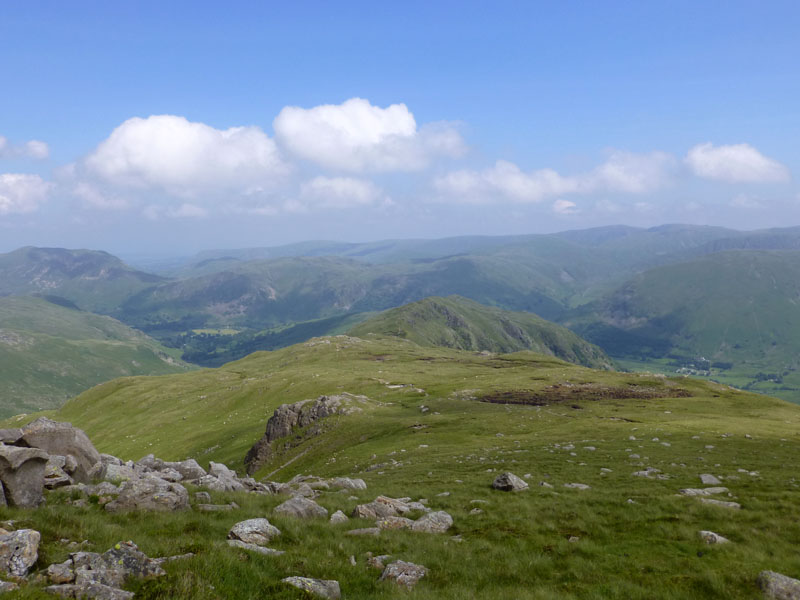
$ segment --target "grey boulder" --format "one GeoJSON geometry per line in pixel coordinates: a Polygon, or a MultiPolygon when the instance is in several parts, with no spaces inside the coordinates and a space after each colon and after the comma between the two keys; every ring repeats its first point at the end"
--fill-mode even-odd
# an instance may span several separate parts
{"type": "Polygon", "coordinates": [[[516,492],[526,490],[529,486],[527,482],[510,472],[506,472],[497,477],[492,484],[492,488],[503,491],[511,491],[516,492]]]}
{"type": "Polygon", "coordinates": [[[321,506],[312,500],[299,496],[294,496],[276,507],[273,511],[277,514],[299,518],[328,517],[328,510],[321,506]]]}
{"type": "Polygon", "coordinates": [[[760,573],[758,577],[758,584],[767,597],[776,600],[800,600],[800,580],[796,579],[771,571],[765,570],[760,573]]]}
{"type": "Polygon", "coordinates": [[[280,535],[280,530],[269,522],[266,518],[255,518],[239,522],[234,525],[229,532],[227,537],[231,540],[239,540],[246,543],[261,546],[268,544],[270,540],[280,535]]]}
{"type": "Polygon", "coordinates": [[[49,457],[46,451],[35,448],[27,448],[11,446],[0,444],[0,478],[2,482],[5,494],[5,499],[8,505],[27,508],[35,508],[41,504],[43,500],[45,469],[49,457]]]}
{"type": "Polygon", "coordinates": [[[404,586],[409,589],[413,588],[419,581],[423,577],[429,572],[426,567],[412,563],[398,560],[386,566],[380,578],[380,581],[390,581],[398,585],[404,586]]]}
{"type": "Polygon", "coordinates": [[[281,581],[304,591],[309,594],[323,598],[333,600],[337,600],[341,598],[340,587],[338,581],[332,580],[325,580],[294,576],[282,579],[281,581]]]}
{"type": "Polygon", "coordinates": [[[72,476],[76,481],[86,483],[90,481],[89,472],[96,463],[100,461],[100,455],[84,431],[74,427],[69,423],[54,421],[45,417],[40,417],[22,428],[23,435],[21,441],[33,448],[39,448],[50,454],[65,456],[72,456],[76,462],[76,467],[72,476]]]}
{"type": "Polygon", "coordinates": [[[122,484],[118,497],[104,506],[108,512],[122,512],[134,510],[171,511],[189,509],[189,498],[187,490],[180,484],[168,482],[152,475],[148,475],[139,479],[126,481],[122,484]]]}
{"type": "Polygon", "coordinates": [[[38,558],[38,548],[41,536],[37,531],[29,529],[24,529],[0,535],[0,571],[8,576],[25,577],[28,571],[36,562],[38,558]]]}

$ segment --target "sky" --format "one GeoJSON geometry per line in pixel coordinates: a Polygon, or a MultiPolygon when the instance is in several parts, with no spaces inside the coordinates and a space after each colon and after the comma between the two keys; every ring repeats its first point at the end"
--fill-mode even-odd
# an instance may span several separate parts
{"type": "Polygon", "coordinates": [[[541,233],[622,223],[645,227],[668,223],[708,224],[743,229],[800,225],[800,68],[800,4],[793,2],[690,1],[520,2],[273,2],[10,0],[0,3],[0,253],[27,245],[101,249],[127,255],[187,255],[203,249],[269,246],[307,240],[371,241],[380,239],[541,233]]]}

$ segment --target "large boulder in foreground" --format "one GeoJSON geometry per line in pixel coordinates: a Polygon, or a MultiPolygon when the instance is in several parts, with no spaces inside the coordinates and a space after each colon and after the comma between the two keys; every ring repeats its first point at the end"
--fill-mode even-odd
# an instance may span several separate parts
{"type": "Polygon", "coordinates": [[[337,600],[341,598],[340,586],[337,580],[325,580],[294,576],[282,579],[281,581],[302,590],[308,595],[315,596],[332,600],[337,600]]]}
{"type": "Polygon", "coordinates": [[[0,444],[0,479],[5,496],[5,502],[12,506],[27,508],[36,508],[42,503],[45,478],[45,469],[49,456],[45,451],[35,448],[26,448],[0,444]]]}
{"type": "Polygon", "coordinates": [[[328,514],[328,510],[311,500],[301,496],[295,496],[290,499],[277,506],[274,510],[275,513],[280,515],[306,519],[318,517],[327,518],[328,514]]]}
{"type": "Polygon", "coordinates": [[[510,472],[507,472],[500,475],[493,481],[492,486],[495,489],[503,491],[509,491],[516,492],[526,490],[529,486],[527,482],[510,472]]]}
{"type": "Polygon", "coordinates": [[[40,417],[22,428],[22,436],[17,444],[23,443],[30,447],[44,450],[50,455],[73,456],[77,464],[72,476],[75,481],[86,483],[90,482],[89,472],[95,464],[100,461],[100,455],[83,430],[73,427],[70,423],[54,421],[45,417],[40,417]]]}

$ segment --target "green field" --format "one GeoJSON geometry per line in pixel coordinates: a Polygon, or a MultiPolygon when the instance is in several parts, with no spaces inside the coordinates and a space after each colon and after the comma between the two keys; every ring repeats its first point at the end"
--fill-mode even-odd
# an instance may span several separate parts
{"type": "MultiPolygon", "coordinates": [[[[228,514],[108,515],[95,505],[81,510],[52,498],[46,508],[26,513],[4,509],[0,513],[44,532],[41,566],[67,557],[59,538],[90,541],[90,549],[102,551],[120,539],[133,539],[151,556],[195,551],[195,558],[167,565],[167,578],[130,585],[139,598],[215,599],[302,598],[303,594],[280,583],[282,576],[300,575],[340,580],[344,598],[604,598],[758,598],[756,577],[763,568],[798,576],[800,486],[791,469],[800,451],[800,406],[690,378],[594,371],[530,352],[494,356],[423,346],[395,339],[334,337],[256,355],[220,368],[154,378],[126,378],[96,387],[67,404],[54,416],[85,428],[100,450],[135,460],[150,452],[167,459],[217,460],[241,469],[244,453],[263,433],[266,420],[279,404],[344,392],[366,396],[359,414],[331,418],[324,432],[305,440],[300,436],[257,475],[285,481],[297,474],[364,477],[369,490],[350,494],[324,493],[318,501],[331,510],[346,510],[380,494],[428,498],[430,507],[450,511],[456,523],[449,533],[437,536],[401,531],[383,532],[379,538],[355,538],[342,535],[349,528],[371,526],[365,521],[333,526],[324,521],[294,522],[270,512],[283,498],[214,493],[216,501],[236,500],[242,508],[228,514]],[[238,520],[265,515],[284,532],[272,546],[287,552],[282,557],[263,557],[228,548],[223,542],[227,529],[238,520]],[[364,554],[369,551],[427,565],[431,572],[411,593],[377,582],[380,573],[365,566],[364,554]],[[677,493],[682,488],[701,487],[700,473],[715,473],[730,490],[720,498],[741,503],[741,511],[711,506],[677,493]],[[492,478],[506,470],[529,476],[530,490],[514,494],[491,490],[492,478]],[[732,540],[725,546],[707,546],[697,537],[700,530],[712,530],[732,540]],[[632,476],[646,467],[658,468],[668,479],[632,476]],[[562,487],[573,481],[591,486],[586,491],[562,487]],[[505,399],[530,404],[497,404],[505,399]]],[[[48,597],[30,585],[19,598],[48,597]]]]}

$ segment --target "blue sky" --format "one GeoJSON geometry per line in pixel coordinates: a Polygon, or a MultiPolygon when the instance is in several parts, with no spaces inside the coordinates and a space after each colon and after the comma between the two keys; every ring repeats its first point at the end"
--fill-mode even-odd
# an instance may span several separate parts
{"type": "Polygon", "coordinates": [[[311,239],[364,241],[382,238],[544,232],[615,223],[649,226],[673,221],[747,228],[800,224],[798,72],[800,9],[795,2],[407,2],[401,3],[133,2],[33,1],[0,3],[0,252],[28,244],[101,248],[120,253],[189,253],[203,248],[269,245],[311,239]]]}

